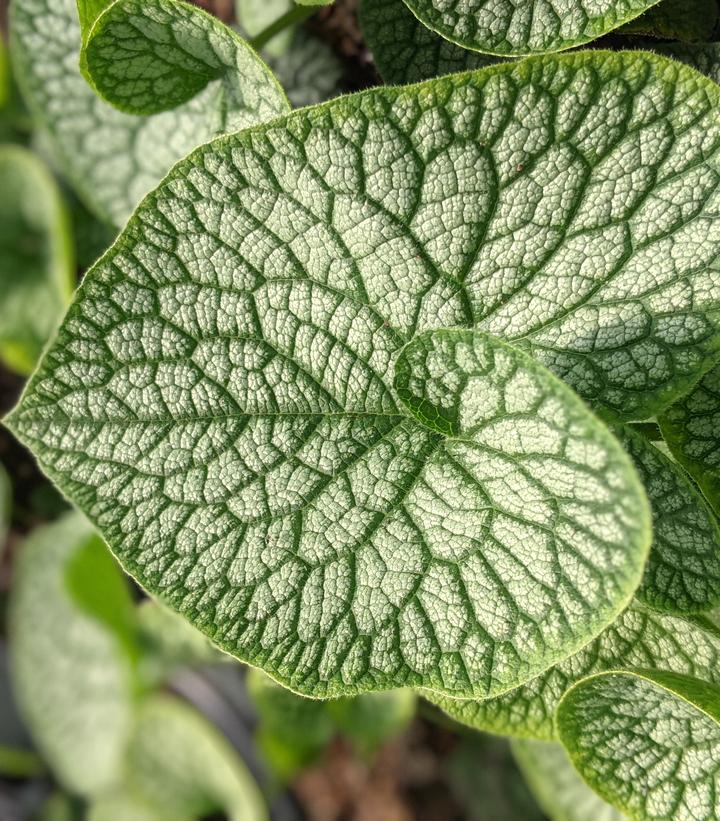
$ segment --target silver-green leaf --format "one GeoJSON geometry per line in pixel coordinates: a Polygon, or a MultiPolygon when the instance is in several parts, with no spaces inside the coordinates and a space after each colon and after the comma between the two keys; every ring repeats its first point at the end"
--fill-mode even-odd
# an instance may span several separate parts
{"type": "Polygon", "coordinates": [[[558,0],[482,0],[403,0],[406,4],[423,23],[449,40],[463,47],[489,54],[504,56],[520,56],[558,51],[587,43],[634,19],[658,2],[657,0],[558,0]]]}
{"type": "Polygon", "coordinates": [[[713,821],[720,816],[720,688],[693,678],[667,672],[641,671],[604,673],[581,681],[566,694],[557,710],[559,735],[575,766],[589,785],[608,801],[636,821],[713,821]]]}
{"type": "MultiPolygon", "coordinates": [[[[159,182],[174,163],[198,145],[221,133],[265,120],[286,112],[290,106],[275,79],[257,58],[247,56],[251,70],[247,76],[233,77],[228,74],[207,84],[201,92],[174,110],[144,117],[122,113],[100,98],[83,77],[79,67],[81,36],[75,0],[14,0],[10,9],[11,52],[18,83],[33,114],[46,131],[58,163],[91,211],[114,226],[121,226],[145,193],[159,182]]],[[[192,14],[203,14],[198,8],[192,14]]]]}

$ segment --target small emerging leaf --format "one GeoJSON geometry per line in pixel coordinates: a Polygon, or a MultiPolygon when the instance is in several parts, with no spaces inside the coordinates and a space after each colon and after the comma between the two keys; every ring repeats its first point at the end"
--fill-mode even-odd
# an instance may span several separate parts
{"type": "Polygon", "coordinates": [[[88,207],[99,217],[118,227],[122,225],[142,197],[162,179],[173,164],[195,147],[220,133],[250,125],[286,112],[289,106],[275,79],[256,57],[247,57],[253,69],[247,77],[223,77],[208,84],[203,91],[178,108],[148,117],[124,114],[99,98],[81,74],[79,63],[81,36],[75,0],[13,0],[10,9],[10,32],[13,63],[22,92],[35,118],[46,130],[56,159],[88,207]]]}
{"type": "Polygon", "coordinates": [[[637,821],[714,821],[720,814],[720,688],[692,678],[663,671],[608,672],[581,681],[566,694],[558,708],[558,733],[575,766],[589,785],[608,801],[637,821]]]}
{"type": "Polygon", "coordinates": [[[283,93],[277,82],[252,48],[235,32],[210,14],[178,0],[114,0],[100,3],[102,10],[88,25],[83,25],[83,43],[81,63],[85,75],[99,94],[117,108],[128,113],[148,115],[172,109],[189,101],[214,81],[220,82],[217,92],[223,99],[218,105],[218,114],[233,122],[233,129],[259,121],[282,108],[283,93]]]}
{"type": "Polygon", "coordinates": [[[588,0],[480,0],[476,3],[465,0],[403,0],[406,4],[424,24],[458,45],[485,53],[503,56],[520,56],[558,51],[587,43],[637,17],[655,4],[659,0],[604,0],[600,2],[588,0]]]}

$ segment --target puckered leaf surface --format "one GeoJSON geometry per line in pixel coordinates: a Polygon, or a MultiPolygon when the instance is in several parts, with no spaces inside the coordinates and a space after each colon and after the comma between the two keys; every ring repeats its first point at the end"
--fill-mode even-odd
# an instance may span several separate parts
{"type": "MultiPolygon", "coordinates": [[[[289,110],[287,100],[269,71],[247,46],[239,51],[247,60],[246,72],[240,77],[225,73],[222,78],[212,80],[189,101],[173,110],[146,117],[124,114],[97,96],[81,73],[79,64],[81,37],[75,0],[14,0],[10,12],[11,49],[16,76],[33,114],[45,127],[58,162],[89,208],[98,216],[117,226],[122,225],[143,195],[160,181],[174,163],[198,145],[218,134],[270,119],[289,110]]],[[[192,14],[202,14],[198,8],[192,14]]]]}
{"type": "MultiPolygon", "coordinates": [[[[114,376],[104,369],[101,383],[68,390],[51,374],[39,379],[16,419],[51,475],[89,512],[139,581],[168,599],[225,648],[301,690],[318,695],[418,684],[467,695],[486,695],[505,690],[577,648],[613,620],[639,583],[649,543],[649,518],[645,498],[627,456],[607,430],[564,384],[523,354],[479,332],[464,330],[424,333],[400,350],[395,331],[381,325],[365,305],[307,277],[256,280],[246,333],[219,334],[214,330],[182,353],[183,339],[159,317],[117,316],[101,335],[119,354],[114,376]],[[156,327],[159,357],[147,359],[144,339],[132,336],[151,327],[156,327]],[[51,383],[63,393],[47,404],[51,383]]],[[[108,287],[143,286],[106,259],[83,288],[91,306],[108,287]]],[[[88,327],[77,302],[65,329],[88,327]]],[[[80,339],[73,330],[57,350],[70,350],[80,339]]],[[[165,294],[173,299],[187,287],[175,282],[165,294]]],[[[192,287],[194,318],[202,291],[192,287]]]]}
{"type": "Polygon", "coordinates": [[[127,643],[127,625],[130,600],[119,570],[88,523],[78,514],[69,514],[57,523],[38,530],[24,544],[18,558],[10,609],[10,652],[15,694],[34,739],[59,781],[72,792],[92,795],[114,785],[120,776],[125,746],[131,733],[133,705],[132,662],[127,643]]]}
{"type": "Polygon", "coordinates": [[[556,708],[564,693],[577,681],[592,674],[620,668],[664,669],[720,684],[720,634],[712,623],[703,618],[690,618],[660,614],[635,602],[613,625],[581,651],[527,684],[498,698],[481,701],[468,701],[432,696],[432,700],[454,719],[477,729],[516,737],[549,740],[555,737],[553,722],[556,708]]]}
{"type": "Polygon", "coordinates": [[[415,684],[460,694],[487,695],[513,687],[592,638],[628,601],[646,545],[643,496],[614,439],[541,368],[481,334],[417,336],[428,329],[466,325],[515,340],[610,413],[645,416],[687,388],[715,354],[720,275],[711,268],[720,248],[717,198],[718,87],[688,69],[651,55],[593,53],[527,61],[402,89],[379,89],[320,106],[204,146],[180,164],[141,206],[122,237],[90,274],[12,423],[56,480],[97,522],[129,570],[227,648],[307,693],[322,694],[415,684]],[[453,376],[446,384],[434,370],[436,361],[453,376]]]}
{"type": "Polygon", "coordinates": [[[560,743],[518,739],[511,743],[513,755],[537,801],[552,821],[624,821],[625,816],[608,804],[587,786],[574,768],[560,743]]]}
{"type": "Polygon", "coordinates": [[[50,172],[33,152],[17,145],[2,145],[0,149],[0,358],[12,369],[27,375],[34,367],[44,346],[63,314],[72,294],[75,274],[67,211],[50,172]]]}
{"type": "Polygon", "coordinates": [[[694,390],[666,411],[659,419],[664,438],[673,453],[695,479],[716,511],[720,513],[720,366],[716,366],[705,375],[694,390]]]}
{"type": "Polygon", "coordinates": [[[639,599],[654,608],[674,613],[698,613],[710,610],[720,602],[720,529],[714,513],[685,471],[640,434],[626,426],[615,431],[620,440],[633,458],[649,498],[653,516],[653,543],[642,584],[637,592],[639,599]]]}
{"type": "Polygon", "coordinates": [[[406,4],[424,24],[458,45],[485,53],[506,56],[518,56],[559,51],[586,43],[599,37],[635,18],[656,4],[658,0],[548,0],[473,0],[403,0],[406,4]]]}
{"type": "Polygon", "coordinates": [[[692,678],[667,672],[643,671],[637,674],[622,672],[601,674],[580,682],[565,695],[558,709],[558,732],[575,766],[584,778],[601,796],[638,821],[712,821],[720,816],[720,688],[692,678]]]}
{"type": "Polygon", "coordinates": [[[359,18],[365,40],[372,53],[377,68],[384,81],[389,84],[403,84],[417,82],[460,71],[481,68],[496,62],[496,58],[463,48],[445,39],[427,27],[401,2],[389,2],[385,0],[363,0],[359,12],[359,18]]]}

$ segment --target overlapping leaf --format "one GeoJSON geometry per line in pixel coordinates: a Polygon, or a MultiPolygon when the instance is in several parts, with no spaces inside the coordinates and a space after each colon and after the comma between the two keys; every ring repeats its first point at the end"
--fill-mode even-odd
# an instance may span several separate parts
{"type": "Polygon", "coordinates": [[[559,734],[574,764],[587,782],[604,798],[638,821],[711,821],[720,815],[720,689],[693,678],[665,672],[642,671],[638,674],[619,672],[599,675],[580,682],[563,698],[558,711],[559,734]]]}
{"type": "Polygon", "coordinates": [[[720,512],[720,365],[708,372],[693,390],[661,416],[660,422],[665,440],[673,453],[695,479],[706,495],[716,512],[720,512]]]}
{"type": "Polygon", "coordinates": [[[666,669],[720,685],[720,633],[712,623],[702,618],[688,618],[660,614],[635,603],[599,637],[578,653],[524,686],[497,698],[484,701],[466,701],[432,696],[432,700],[454,719],[476,729],[523,738],[550,740],[555,737],[554,716],[558,704],[564,693],[576,682],[595,673],[622,668],[666,669]]]}
{"type": "Polygon", "coordinates": [[[12,424],[37,452],[48,472],[92,515],[130,570],[227,648],[304,691],[319,695],[416,683],[458,694],[487,695],[511,688],[592,638],[628,600],[644,546],[643,500],[616,442],[542,370],[481,335],[436,335],[427,353],[454,376],[444,385],[420,358],[405,372],[402,403],[393,385],[395,363],[404,345],[426,329],[465,325],[515,339],[594,402],[614,413],[644,418],[685,390],[716,355],[720,275],[712,269],[720,247],[717,207],[718,88],[692,71],[654,56],[593,53],[527,61],[405,89],[374,89],[208,145],[179,165],[140,209],[119,241],[89,277],[12,424]],[[453,359],[476,345],[493,353],[453,359]]]}
{"type": "Polygon", "coordinates": [[[33,153],[21,146],[8,144],[0,147],[0,357],[9,367],[23,374],[29,373],[35,365],[45,344],[59,322],[72,294],[75,274],[67,213],[59,191],[49,171],[33,153]]]}
{"type": "Polygon", "coordinates": [[[481,68],[494,63],[496,59],[455,45],[428,28],[401,2],[389,2],[385,0],[363,0],[360,9],[359,18],[365,40],[372,53],[376,66],[384,81],[391,84],[403,84],[417,82],[460,71],[481,68]]]}
{"type": "MultiPolygon", "coordinates": [[[[57,160],[89,208],[100,217],[120,227],[145,193],[161,180],[173,164],[199,144],[220,133],[269,119],[288,110],[288,103],[273,77],[248,47],[234,38],[235,56],[242,57],[245,73],[240,77],[224,73],[221,79],[212,80],[193,99],[173,110],[146,117],[123,114],[98,97],[81,74],[79,64],[81,37],[75,0],[13,0],[10,16],[12,54],[18,80],[33,114],[46,127],[57,160]]],[[[191,22],[207,17],[197,8],[185,14],[191,22]]],[[[174,15],[180,4],[167,1],[163,7],[174,15]]]]}
{"type": "Polygon", "coordinates": [[[513,755],[536,799],[547,815],[553,821],[624,821],[625,816],[608,804],[587,786],[574,768],[562,746],[558,743],[529,740],[515,740],[512,744],[513,755]]]}
{"type": "Polygon", "coordinates": [[[583,0],[484,0],[469,2],[465,0],[403,0],[406,4],[424,24],[458,45],[485,53],[506,56],[517,56],[558,51],[589,42],[635,18],[654,5],[659,0],[605,0],[599,3],[583,0]]]}
{"type": "Polygon", "coordinates": [[[615,431],[635,462],[650,501],[653,515],[653,543],[642,584],[637,592],[638,599],[657,609],[677,613],[697,613],[710,610],[720,602],[720,529],[714,514],[683,469],[642,436],[627,427],[615,431]]]}

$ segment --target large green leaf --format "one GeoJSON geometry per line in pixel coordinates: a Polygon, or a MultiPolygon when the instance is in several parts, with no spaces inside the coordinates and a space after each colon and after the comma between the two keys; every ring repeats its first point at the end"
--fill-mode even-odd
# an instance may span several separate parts
{"type": "Polygon", "coordinates": [[[574,768],[564,749],[559,743],[528,740],[515,740],[512,744],[513,755],[536,799],[547,815],[553,821],[624,821],[625,816],[608,804],[587,786],[574,768]]]}
{"type": "Polygon", "coordinates": [[[130,736],[133,721],[132,656],[127,652],[126,635],[119,624],[125,621],[121,611],[130,605],[125,591],[125,604],[116,587],[122,583],[119,569],[108,559],[97,559],[106,549],[80,514],[69,514],[57,523],[35,531],[20,550],[10,605],[10,639],[11,667],[17,700],[35,741],[59,781],[72,792],[95,794],[117,783],[126,744],[130,736]],[[83,601],[76,599],[77,587],[72,580],[84,577],[85,564],[94,570],[93,582],[98,591],[113,591],[107,601],[115,603],[112,611],[92,589],[83,601]]]}
{"type": "Polygon", "coordinates": [[[621,441],[633,458],[650,500],[653,517],[653,543],[642,584],[637,592],[638,598],[656,609],[679,613],[696,613],[710,610],[720,602],[720,528],[713,512],[684,470],[643,436],[627,427],[617,431],[621,441]]]}
{"type": "Polygon", "coordinates": [[[662,43],[653,47],[658,51],[693,67],[717,83],[720,83],[720,43],[687,44],[683,43],[662,43]]]}
{"type": "Polygon", "coordinates": [[[693,391],[670,408],[660,418],[660,425],[666,442],[678,460],[691,474],[705,493],[716,512],[720,513],[720,366],[716,366],[706,374],[693,391]]]}
{"type": "MultiPolygon", "coordinates": [[[[66,392],[45,404],[55,376],[40,376],[13,423],[40,455],[46,468],[98,523],[132,573],[190,617],[220,645],[304,692],[320,695],[417,684],[470,696],[503,692],[576,649],[614,619],[639,583],[649,543],[648,513],[642,489],[622,448],[565,385],[525,355],[477,331],[441,331],[420,335],[396,357],[398,342],[363,306],[309,279],[266,281],[257,293],[259,326],[229,343],[211,334],[192,360],[133,364],[133,349],[122,349],[145,322],[128,315],[102,335],[122,356],[114,380],[124,398],[103,387],[66,392]],[[188,384],[190,393],[162,392],[163,376],[148,393],[131,387],[147,367],[188,384]],[[240,365],[221,390],[212,369],[224,361],[240,365]],[[184,448],[207,463],[198,469],[189,462],[168,472],[184,448]],[[271,329],[293,328],[286,341],[271,329]],[[174,533],[161,532],[174,521],[174,533]]],[[[160,344],[185,344],[156,318],[160,344]]],[[[95,282],[104,290],[117,268],[95,268],[95,282]]],[[[134,278],[126,270],[118,284],[122,290],[134,278]]],[[[65,352],[75,344],[69,337],[59,343],[65,352]]],[[[92,278],[83,287],[93,304],[92,278]]],[[[66,330],[80,317],[71,313],[66,330]]]]}
{"type": "Polygon", "coordinates": [[[720,816],[720,688],[692,678],[667,672],[643,671],[637,674],[622,672],[601,674],[580,682],[565,695],[558,709],[558,732],[572,760],[583,777],[602,797],[637,821],[712,821],[720,816]]]}
{"type": "Polygon", "coordinates": [[[359,15],[360,22],[365,40],[372,53],[377,69],[385,82],[391,84],[406,84],[428,79],[459,71],[481,68],[496,62],[496,58],[486,56],[455,45],[428,28],[401,2],[389,2],[385,0],[362,0],[359,15]]]}
{"type": "Polygon", "coordinates": [[[408,0],[403,1],[424,24],[458,45],[488,54],[515,56],[559,51],[589,42],[635,18],[659,1],[656,0],[555,0],[408,0]]]}
{"type": "Polygon", "coordinates": [[[45,468],[100,526],[128,569],[231,651],[304,691],[319,694],[412,684],[481,696],[513,687],[592,638],[628,600],[646,544],[645,504],[623,454],[577,399],[536,365],[479,333],[426,336],[401,358],[405,406],[394,389],[395,364],[404,345],[428,328],[465,324],[514,338],[592,399],[627,415],[645,415],[686,388],[715,354],[720,281],[711,266],[720,248],[720,222],[715,216],[718,87],[686,68],[651,55],[590,53],[526,61],[404,89],[381,89],[350,97],[208,144],[183,161],[142,205],[117,243],[90,274],[11,425],[37,452],[45,468]],[[423,355],[449,365],[458,384],[438,385],[423,355]],[[455,351],[473,350],[467,361],[454,361],[455,351]],[[516,362],[517,377],[509,377],[505,362],[516,362]]]}
{"type": "Polygon", "coordinates": [[[66,209],[57,186],[48,170],[37,156],[20,145],[0,145],[0,358],[11,368],[24,374],[32,372],[46,342],[58,323],[70,299],[74,285],[75,270],[66,209]]]}
{"type": "MultiPolygon", "coordinates": [[[[208,83],[200,93],[179,108],[148,117],[128,115],[118,111],[97,96],[81,74],[79,64],[81,37],[75,0],[14,0],[10,12],[12,56],[19,84],[34,115],[46,129],[59,163],[89,208],[100,217],[116,225],[122,225],[143,195],[163,178],[171,166],[195,147],[220,133],[271,118],[288,110],[288,103],[270,72],[258,59],[251,57],[249,48],[233,42],[247,63],[247,73],[240,77],[224,76],[208,83]]],[[[194,8],[192,20],[203,13],[194,8]]],[[[179,4],[166,4],[174,13],[179,4]]]]}
{"type": "Polygon", "coordinates": [[[569,687],[582,678],[600,672],[621,668],[646,668],[665,669],[703,679],[720,685],[720,632],[707,620],[700,618],[687,618],[657,613],[635,603],[604,633],[578,653],[524,686],[494,699],[482,701],[466,701],[432,696],[432,700],[454,719],[476,729],[523,738],[552,739],[555,734],[553,723],[555,711],[560,700],[569,687]]]}

